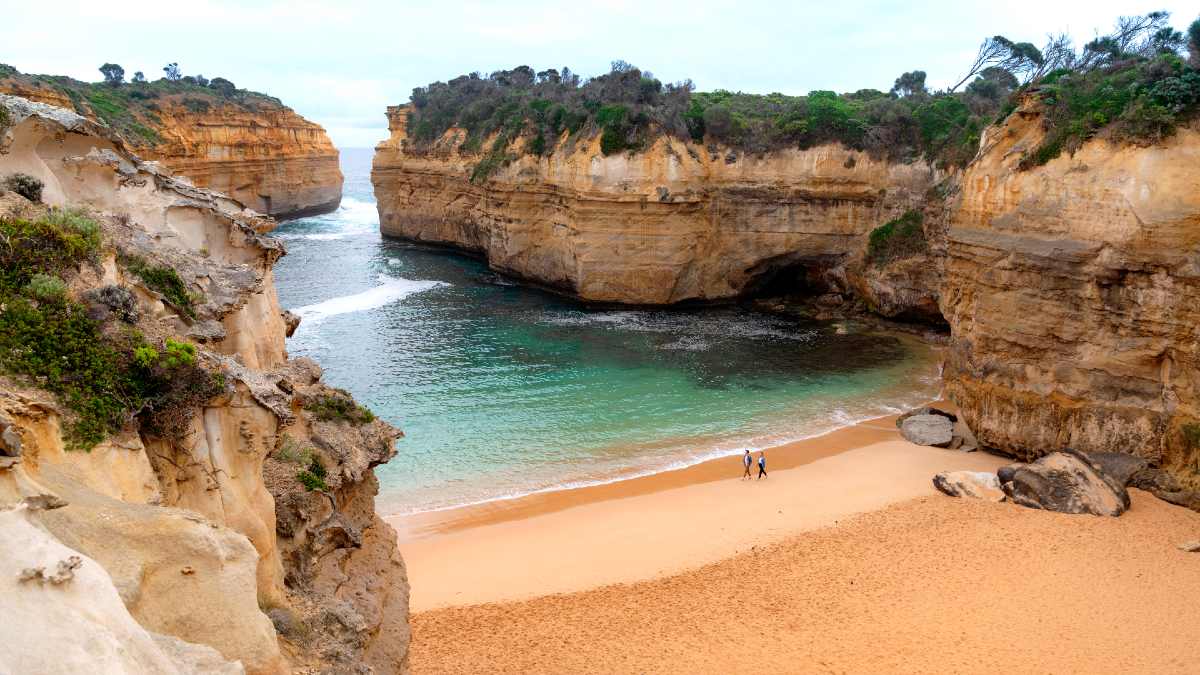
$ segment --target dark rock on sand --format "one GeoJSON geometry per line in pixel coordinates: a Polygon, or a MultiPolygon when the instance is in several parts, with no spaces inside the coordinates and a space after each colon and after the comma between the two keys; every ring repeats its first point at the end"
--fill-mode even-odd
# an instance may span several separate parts
{"type": "Polygon", "coordinates": [[[1030,464],[1017,464],[1004,467],[997,473],[1004,491],[1011,501],[1024,506],[1063,513],[1119,516],[1130,507],[1130,498],[1123,484],[1108,475],[1086,455],[1072,450],[1064,450],[1047,455],[1030,464]]]}

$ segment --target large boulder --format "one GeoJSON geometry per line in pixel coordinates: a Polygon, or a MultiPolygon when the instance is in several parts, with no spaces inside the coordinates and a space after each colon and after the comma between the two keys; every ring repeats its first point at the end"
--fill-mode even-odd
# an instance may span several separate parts
{"type": "Polygon", "coordinates": [[[964,471],[941,472],[933,478],[933,485],[940,491],[950,496],[975,498],[998,502],[1005,500],[1005,495],[997,475],[988,472],[964,471]]]}
{"type": "Polygon", "coordinates": [[[941,447],[949,447],[954,439],[954,421],[942,415],[924,414],[922,415],[915,415],[904,420],[900,427],[901,435],[908,441],[918,445],[941,447]]]}
{"type": "Polygon", "coordinates": [[[895,423],[898,428],[902,428],[904,422],[914,416],[931,415],[941,416],[953,422],[958,422],[958,416],[931,406],[922,406],[922,407],[914,409],[902,414],[897,418],[895,423]]]}
{"type": "Polygon", "coordinates": [[[1094,452],[1087,454],[1087,458],[1105,474],[1121,485],[1128,487],[1133,476],[1148,468],[1149,464],[1146,459],[1125,453],[1117,452],[1094,452]]]}
{"type": "Polygon", "coordinates": [[[1024,506],[1063,513],[1119,516],[1130,507],[1130,497],[1123,484],[1108,475],[1085,455],[1071,450],[1065,450],[1047,455],[1030,464],[1016,464],[1003,467],[997,473],[1005,493],[1011,501],[1024,506]]]}
{"type": "Polygon", "coordinates": [[[1200,490],[1192,489],[1186,486],[1177,478],[1169,472],[1161,468],[1155,467],[1146,467],[1133,474],[1129,480],[1128,485],[1150,492],[1160,499],[1176,505],[1200,512],[1200,490]]]}

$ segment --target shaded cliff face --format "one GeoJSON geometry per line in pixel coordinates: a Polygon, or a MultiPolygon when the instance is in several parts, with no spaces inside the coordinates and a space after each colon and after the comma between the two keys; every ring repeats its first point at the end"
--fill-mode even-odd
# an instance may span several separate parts
{"type": "Polygon", "coordinates": [[[433,244],[446,245],[485,256],[490,267],[589,301],[646,304],[728,300],[741,295],[804,285],[811,269],[832,267],[863,247],[863,234],[919,203],[938,177],[926,164],[892,164],[836,145],[771,153],[760,158],[662,137],[644,152],[603,156],[597,136],[560,143],[548,158],[524,154],[483,181],[471,182],[472,170],[484,157],[459,150],[465,134],[452,128],[429,152],[412,153],[407,142],[407,108],[388,108],[391,137],[377,147],[372,174],[383,234],[433,244]]]}
{"type": "Polygon", "coordinates": [[[954,333],[945,371],[947,390],[982,443],[1028,459],[1062,448],[1126,452],[1194,472],[1200,436],[1200,379],[1200,190],[1200,132],[1184,128],[1160,145],[1145,148],[1091,140],[1072,157],[1064,155],[1039,168],[1023,172],[1016,169],[1023,153],[1037,147],[1043,133],[1037,106],[1028,103],[985,137],[982,152],[963,175],[961,199],[952,212],[948,233],[942,309],[954,333]]]}
{"type": "Polygon", "coordinates": [[[323,129],[272,98],[241,92],[231,99],[198,86],[175,93],[154,90],[161,84],[138,85],[128,84],[116,89],[63,79],[61,84],[39,80],[37,76],[13,75],[0,78],[0,92],[76,111],[93,120],[107,122],[143,160],[156,160],[199,186],[224,193],[256,211],[282,219],[334,211],[340,203],[343,178],[339,167],[338,152],[323,129]],[[139,97],[148,91],[152,98],[139,97]]]}
{"type": "MultiPolygon", "coordinates": [[[[133,419],[89,451],[68,450],[64,436],[75,410],[25,378],[0,377],[0,509],[15,532],[30,540],[49,540],[43,564],[53,571],[62,556],[78,555],[89,588],[124,605],[104,604],[102,639],[137,644],[137,651],[105,655],[131,672],[285,672],[294,667],[374,668],[379,673],[407,670],[407,580],[391,528],[374,516],[375,466],[391,458],[397,431],[379,420],[321,421],[308,401],[327,392],[315,363],[287,358],[284,342],[290,319],[279,308],[270,268],[283,252],[281,244],[260,234],[274,225],[221,194],[194,187],[132,157],[110,131],[66,110],[0,95],[8,125],[0,131],[0,177],[19,171],[43,180],[45,203],[86,208],[99,225],[102,242],[97,258],[64,275],[71,302],[86,303],[96,289],[117,289],[132,301],[119,315],[102,312],[96,319],[101,335],[137,334],[156,344],[172,339],[194,343],[197,362],[209,373],[220,373],[221,391],[188,410],[180,433],[164,434],[133,419]],[[175,271],[196,304],[186,313],[129,266],[133,258],[175,271]],[[316,447],[303,467],[279,458],[297,442],[316,447]],[[299,492],[322,507],[299,511],[276,500],[299,492]],[[310,491],[301,478],[302,471],[324,473],[328,481],[310,491]],[[307,559],[294,554],[297,545],[317,540],[307,559]]],[[[45,610],[21,615],[30,626],[94,626],[95,607],[64,596],[13,597],[14,602],[42,603],[45,610]]],[[[0,219],[44,217],[46,209],[9,192],[0,196],[0,219]]],[[[15,671],[45,671],[38,655],[51,648],[32,641],[11,654],[15,671]]],[[[64,657],[59,672],[72,672],[71,660],[64,657]]]]}

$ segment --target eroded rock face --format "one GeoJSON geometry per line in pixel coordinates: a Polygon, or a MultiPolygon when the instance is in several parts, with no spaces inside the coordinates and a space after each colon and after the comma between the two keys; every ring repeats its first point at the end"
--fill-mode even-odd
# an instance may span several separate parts
{"type": "MultiPolygon", "coordinates": [[[[133,618],[102,564],[63,544],[29,518],[34,511],[25,506],[12,504],[0,509],[0,530],[4,537],[4,546],[0,546],[0,615],[5,616],[5,648],[0,651],[0,671],[14,673],[71,674],[87,672],[130,673],[159,673],[167,675],[188,675],[201,672],[222,675],[237,675],[245,672],[241,663],[228,661],[213,648],[151,633],[133,618]],[[68,569],[70,574],[54,572],[49,582],[28,572],[48,569],[68,569]]],[[[0,494],[12,484],[0,473],[0,494]]]]}
{"type": "MultiPolygon", "coordinates": [[[[0,174],[27,172],[44,181],[47,204],[88,207],[100,223],[106,247],[97,265],[85,265],[67,279],[70,294],[113,323],[134,327],[149,338],[185,339],[196,343],[199,363],[224,375],[224,391],[193,410],[185,433],[165,439],[134,425],[86,452],[67,451],[62,436],[64,414],[53,397],[29,383],[0,378],[0,436],[5,448],[0,474],[0,504],[4,503],[5,475],[14,481],[8,491],[19,497],[57,499],[55,491],[68,495],[69,506],[39,516],[40,525],[106,572],[129,613],[145,629],[168,637],[156,642],[169,658],[208,657],[172,639],[209,646],[225,661],[239,661],[250,673],[280,673],[299,666],[320,670],[333,662],[346,671],[405,672],[408,643],[407,584],[391,528],[374,517],[374,466],[390,458],[396,431],[382,422],[373,423],[369,444],[362,436],[312,432],[299,403],[307,391],[323,388],[315,363],[287,359],[284,340],[288,322],[279,307],[270,270],[283,246],[262,234],[275,226],[226,196],[195,187],[129,155],[107,130],[68,111],[1,95],[12,124],[0,138],[0,174]],[[338,515],[348,524],[346,537],[329,537],[318,566],[290,554],[292,543],[278,539],[279,508],[264,476],[269,456],[294,425],[302,437],[323,438],[322,452],[337,466],[338,515]],[[293,606],[324,616],[352,617],[356,632],[328,639],[336,660],[301,639],[280,638],[264,609],[296,611],[293,606]],[[190,313],[175,306],[126,267],[127,254],[173,268],[197,300],[190,313]],[[333,590],[300,596],[289,581],[296,577],[333,590]]],[[[1,215],[45,208],[0,200],[1,215]]],[[[151,666],[126,672],[174,672],[151,666]]],[[[286,478],[298,486],[295,471],[286,478]]]]}
{"type": "Polygon", "coordinates": [[[1039,109],[1028,103],[986,135],[980,156],[967,168],[948,232],[942,309],[953,330],[944,376],[947,392],[982,444],[1027,460],[1063,448],[1131,453],[1164,466],[1185,466],[1193,463],[1198,449],[1184,431],[1200,420],[1200,345],[1196,332],[1200,310],[1200,132],[1188,127],[1156,146],[1113,145],[1099,138],[1038,168],[1022,172],[1017,166],[1025,152],[1034,149],[1043,137],[1039,109]]]}
{"type": "MultiPolygon", "coordinates": [[[[491,268],[591,301],[642,304],[725,300],[773,286],[803,286],[811,270],[828,268],[863,248],[866,232],[920,204],[939,174],[926,165],[889,163],[836,145],[776,152],[757,157],[662,137],[643,153],[602,155],[598,137],[566,141],[546,159],[527,154],[485,180],[471,182],[472,170],[483,156],[459,150],[466,133],[452,128],[430,152],[412,153],[406,133],[407,108],[391,107],[388,112],[391,137],[377,147],[372,174],[383,234],[433,244],[446,245],[485,256],[491,268]]],[[[894,291],[881,291],[880,296],[898,297],[906,293],[897,282],[894,291]]]]}
{"type": "MultiPolygon", "coordinates": [[[[142,159],[159,161],[167,168],[190,179],[196,185],[224,193],[256,211],[280,218],[293,218],[336,210],[341,200],[343,178],[339,165],[339,154],[322,127],[303,118],[288,107],[266,98],[256,99],[252,110],[222,102],[220,97],[206,97],[203,109],[183,105],[184,96],[160,96],[155,102],[157,109],[152,119],[145,119],[157,142],[143,137],[122,138],[142,159]]],[[[73,111],[74,103],[62,92],[47,86],[33,86],[18,79],[1,79],[0,94],[9,94],[73,111]]],[[[80,102],[84,113],[98,120],[84,101],[80,102]]]]}
{"type": "Polygon", "coordinates": [[[1093,463],[1083,453],[1067,450],[1048,454],[1029,464],[1017,464],[1004,467],[997,473],[1004,491],[1010,500],[1019,505],[1063,513],[1108,516],[1119,516],[1130,507],[1130,498],[1123,484],[1104,473],[1098,465],[1093,463]]]}

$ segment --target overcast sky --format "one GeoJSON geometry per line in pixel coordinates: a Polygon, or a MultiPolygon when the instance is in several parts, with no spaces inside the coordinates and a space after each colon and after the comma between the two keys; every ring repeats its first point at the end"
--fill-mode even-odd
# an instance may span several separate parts
{"type": "Polygon", "coordinates": [[[983,36],[996,34],[1041,45],[1047,32],[1069,31],[1079,43],[1108,28],[1119,15],[1171,10],[1174,25],[1182,30],[1200,11],[1195,2],[1013,0],[978,2],[964,0],[786,3],[779,0],[740,0],[733,2],[626,0],[556,2],[509,0],[497,2],[309,1],[142,0],[94,2],[23,2],[0,12],[0,60],[29,73],[63,74],[86,80],[99,80],[98,65],[109,60],[156,80],[164,64],[176,60],[185,74],[226,77],[242,87],[269,93],[326,128],[339,147],[368,147],[386,136],[385,106],[406,101],[413,87],[476,70],[483,72],[525,64],[537,70],[567,66],[585,76],[605,72],[613,59],[624,59],[668,82],[691,78],[700,90],[722,89],[800,94],[816,89],[851,91],[866,87],[888,89],[899,72],[916,69],[928,71],[930,85],[946,85],[961,76],[983,36]]]}

